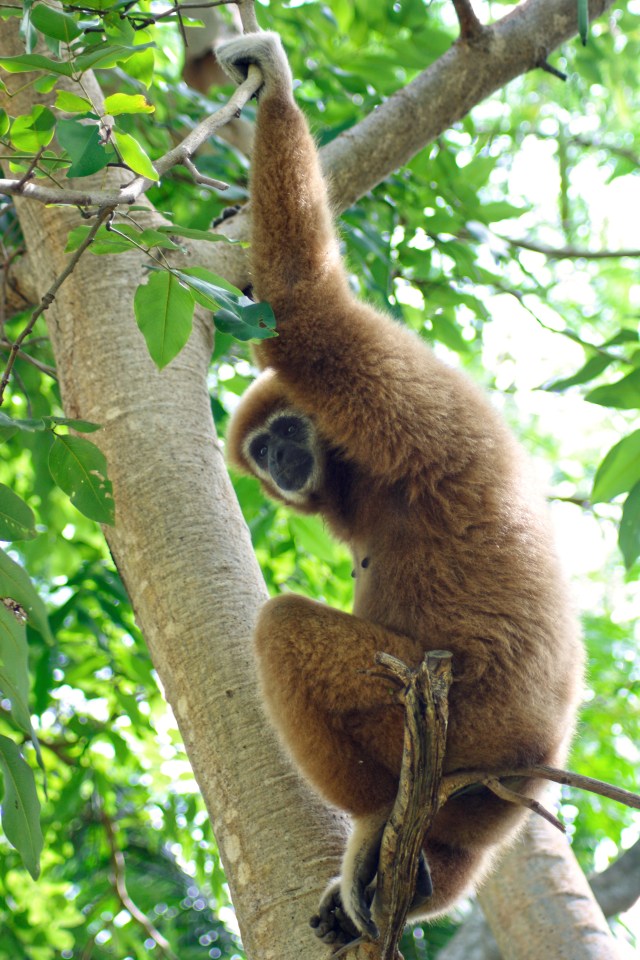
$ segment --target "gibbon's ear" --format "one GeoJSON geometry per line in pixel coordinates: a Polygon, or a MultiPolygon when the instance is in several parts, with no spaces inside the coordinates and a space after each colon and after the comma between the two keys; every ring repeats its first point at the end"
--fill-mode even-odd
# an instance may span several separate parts
{"type": "Polygon", "coordinates": [[[238,407],[231,418],[226,437],[227,460],[244,473],[255,474],[255,470],[246,457],[243,448],[245,438],[268,419],[270,415],[279,409],[291,408],[291,402],[274,370],[268,369],[263,371],[251,386],[246,390],[238,407]]]}

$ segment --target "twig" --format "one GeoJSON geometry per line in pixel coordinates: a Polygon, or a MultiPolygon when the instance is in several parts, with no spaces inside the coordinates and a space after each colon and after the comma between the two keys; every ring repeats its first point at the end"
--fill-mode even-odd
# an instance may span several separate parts
{"type": "Polygon", "coordinates": [[[402,686],[405,711],[405,731],[402,763],[397,796],[383,835],[372,910],[374,920],[381,933],[375,945],[362,936],[336,952],[335,957],[359,947],[358,956],[383,960],[398,960],[398,944],[415,890],[420,856],[425,837],[437,813],[452,796],[469,789],[486,788],[505,801],[529,808],[564,832],[563,824],[539,802],[516,791],[502,781],[549,780],[604,796],[640,810],[640,796],[610,784],[564,770],[543,765],[496,771],[465,770],[442,776],[442,766],[445,752],[448,712],[448,692],[451,681],[451,654],[445,651],[428,652],[419,668],[414,670],[388,654],[378,653],[375,659],[377,670],[365,672],[402,686]]]}
{"type": "Polygon", "coordinates": [[[34,176],[35,170],[41,157],[45,150],[45,146],[41,146],[31,161],[27,170],[18,182],[20,186],[23,186],[34,176]]]}
{"type": "Polygon", "coordinates": [[[496,234],[497,237],[512,246],[543,254],[550,259],[579,259],[594,260],[624,258],[640,258],[640,249],[630,249],[592,251],[571,247],[553,247],[525,239],[506,237],[500,234],[496,234]]]}
{"type": "Polygon", "coordinates": [[[0,383],[0,406],[2,405],[5,390],[9,380],[14,365],[22,344],[32,331],[39,316],[45,312],[54,300],[57,292],[66,279],[70,276],[83,254],[94,238],[102,222],[113,213],[113,208],[105,208],[99,211],[94,224],[85,239],[75,252],[66,268],[56,279],[50,288],[42,297],[39,306],[34,309],[29,321],[17,338],[11,345],[6,367],[0,383]]]}
{"type": "Polygon", "coordinates": [[[212,178],[200,173],[192,160],[187,157],[183,160],[183,165],[189,172],[196,183],[208,185],[213,187],[221,191],[227,190],[229,187],[228,183],[212,178]]]}
{"type": "Polygon", "coordinates": [[[259,32],[260,28],[255,13],[254,0],[236,0],[239,15],[244,33],[259,32]]]}
{"type": "Polygon", "coordinates": [[[486,32],[487,28],[485,28],[476,15],[471,4],[470,0],[453,0],[453,4],[460,27],[460,39],[470,41],[476,40],[486,32]]]}
{"type": "Polygon", "coordinates": [[[486,786],[496,795],[502,799],[528,808],[545,819],[558,829],[560,832],[565,833],[566,829],[563,823],[549,811],[538,801],[520,794],[503,785],[499,780],[493,778],[486,781],[486,786]]]}
{"type": "Polygon", "coordinates": [[[555,77],[564,81],[568,80],[568,75],[562,71],[552,65],[545,59],[542,59],[537,65],[539,68],[555,77]]]}
{"type": "MultiPolygon", "coordinates": [[[[29,182],[22,185],[18,179],[0,179],[0,193],[12,196],[20,196],[46,203],[56,203],[85,207],[114,208],[120,204],[133,205],[156,181],[138,175],[117,192],[86,192],[74,190],[57,190],[29,182]]],[[[153,163],[160,177],[173,167],[192,157],[200,146],[220,128],[233,119],[262,85],[262,76],[257,66],[251,65],[246,79],[234,92],[226,104],[195,127],[180,143],[153,163]]]]}
{"type": "MultiPolygon", "coordinates": [[[[58,377],[56,369],[38,360],[19,348],[17,352],[20,359],[33,366],[41,372],[53,379],[57,381],[58,377]]],[[[0,349],[10,351],[14,348],[14,344],[6,338],[0,338],[0,349]]]]}
{"type": "Polygon", "coordinates": [[[468,787],[488,785],[488,781],[510,779],[544,779],[590,792],[616,801],[635,809],[640,809],[640,795],[605,782],[569,771],[544,765],[490,772],[486,771],[460,771],[443,777],[441,788],[441,805],[455,793],[468,787]]]}
{"type": "Polygon", "coordinates": [[[448,714],[448,692],[451,681],[451,654],[446,651],[431,651],[417,670],[410,670],[400,661],[386,654],[376,655],[376,663],[386,669],[390,678],[400,680],[405,685],[405,737],[398,793],[383,835],[377,878],[376,892],[372,908],[375,921],[381,932],[380,960],[394,960],[415,889],[420,855],[425,835],[439,807],[439,793],[445,749],[448,714]]]}
{"type": "Polygon", "coordinates": [[[154,943],[161,954],[169,960],[178,960],[169,943],[163,935],[158,931],[149,918],[137,905],[131,898],[126,885],[124,857],[117,844],[113,822],[102,807],[100,813],[110,849],[110,856],[113,873],[113,886],[117,896],[123,908],[128,911],[134,921],[142,927],[146,934],[154,943]]]}

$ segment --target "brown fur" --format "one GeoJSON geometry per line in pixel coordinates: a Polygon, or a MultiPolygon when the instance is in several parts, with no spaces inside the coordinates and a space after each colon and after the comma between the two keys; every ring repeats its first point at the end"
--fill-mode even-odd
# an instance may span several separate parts
{"type": "MultiPolygon", "coordinates": [[[[247,393],[232,422],[228,439],[229,455],[244,471],[255,472],[242,449],[242,439],[279,406],[300,410],[312,420],[327,451],[326,483],[300,509],[320,512],[334,532],[351,546],[356,574],[353,616],[290,594],[270,600],[260,613],[255,642],[264,699],[270,716],[299,769],[328,801],[360,819],[388,808],[396,793],[404,721],[385,682],[361,675],[382,649],[415,666],[429,648],[453,651],[454,678],[445,769],[510,767],[563,761],[580,689],[582,652],[551,539],[543,502],[528,480],[519,449],[493,407],[465,376],[443,364],[421,340],[351,294],[340,258],[314,144],[293,98],[286,64],[274,46],[256,55],[266,77],[259,105],[252,178],[253,229],[251,259],[255,293],[274,307],[279,337],[260,343],[255,355],[266,370],[247,393]]],[[[484,793],[450,801],[437,817],[424,846],[435,886],[426,913],[441,912],[460,896],[485,863],[488,848],[505,840],[522,818],[521,810],[484,793]]],[[[220,52],[228,70],[239,61],[238,44],[251,50],[251,37],[241,38],[220,52]]],[[[286,500],[274,485],[266,484],[269,494],[286,500]]]]}

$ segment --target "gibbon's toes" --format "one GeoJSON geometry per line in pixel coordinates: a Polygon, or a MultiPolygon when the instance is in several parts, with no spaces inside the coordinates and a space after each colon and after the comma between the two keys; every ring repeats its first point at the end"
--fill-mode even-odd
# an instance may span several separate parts
{"type": "Polygon", "coordinates": [[[315,934],[323,943],[337,947],[342,947],[359,938],[360,932],[344,910],[341,899],[338,884],[329,889],[318,907],[318,913],[312,916],[310,920],[310,925],[314,930],[315,934]]]}
{"type": "Polygon", "coordinates": [[[267,30],[254,33],[245,34],[222,44],[215,49],[216,57],[221,67],[233,81],[239,84],[246,80],[250,65],[259,66],[266,84],[270,80],[280,78],[289,87],[291,82],[290,69],[278,35],[267,30]]]}
{"type": "Polygon", "coordinates": [[[379,937],[379,930],[372,917],[370,907],[364,898],[360,898],[356,903],[352,902],[351,907],[361,933],[362,932],[371,940],[376,941],[379,937]]]}

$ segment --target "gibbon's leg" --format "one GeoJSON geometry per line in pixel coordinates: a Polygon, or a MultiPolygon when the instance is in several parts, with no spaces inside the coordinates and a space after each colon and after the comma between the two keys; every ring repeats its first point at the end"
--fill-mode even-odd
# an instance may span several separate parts
{"type": "MultiPolygon", "coordinates": [[[[374,666],[374,654],[382,649],[413,665],[416,660],[416,644],[408,638],[391,632],[375,624],[292,594],[270,600],[261,611],[255,634],[259,670],[266,707],[285,744],[300,769],[326,799],[353,815],[353,830],[344,855],[341,879],[326,893],[315,919],[316,933],[329,941],[351,939],[353,930],[344,913],[372,938],[378,935],[370,913],[372,891],[370,887],[376,873],[382,832],[396,794],[402,749],[404,713],[389,682],[364,673],[374,666]]],[[[428,869],[423,865],[420,884],[422,898],[429,893],[428,869]]]]}
{"type": "Polygon", "coordinates": [[[284,595],[268,601],[261,610],[254,635],[259,673],[266,708],[284,743],[304,775],[328,801],[358,818],[388,807],[395,798],[402,751],[404,712],[396,698],[396,688],[386,680],[365,674],[374,668],[374,654],[383,649],[413,666],[422,655],[412,640],[358,617],[337,611],[323,604],[293,595],[284,595]]]}

